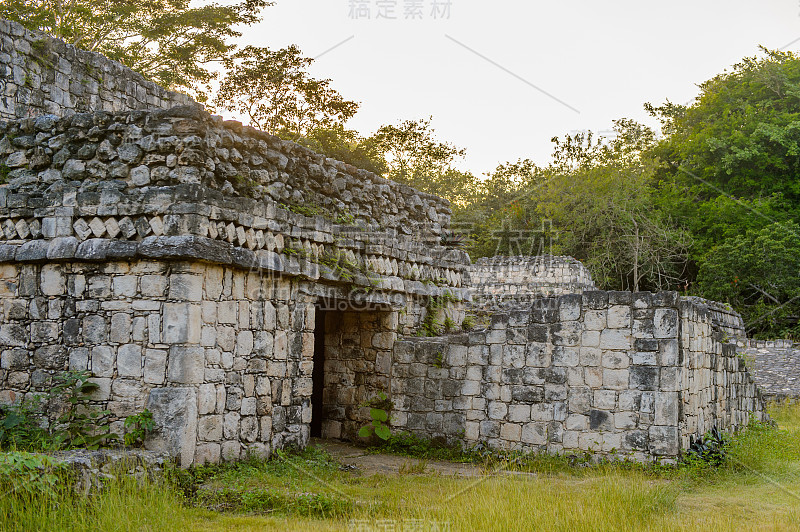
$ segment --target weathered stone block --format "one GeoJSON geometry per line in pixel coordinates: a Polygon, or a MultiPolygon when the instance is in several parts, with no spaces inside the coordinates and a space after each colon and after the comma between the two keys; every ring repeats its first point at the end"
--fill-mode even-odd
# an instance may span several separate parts
{"type": "Polygon", "coordinates": [[[600,348],[605,349],[626,351],[632,349],[632,343],[633,339],[630,333],[623,329],[617,330],[607,329],[601,332],[600,341],[600,348]]]}
{"type": "Polygon", "coordinates": [[[165,343],[200,343],[202,327],[201,308],[199,305],[187,303],[164,303],[164,309],[163,326],[165,343]]]}
{"type": "Polygon", "coordinates": [[[142,377],[142,349],[140,345],[134,344],[126,344],[119,347],[117,353],[117,370],[120,377],[142,377]]]}
{"type": "Polygon", "coordinates": [[[614,329],[621,328],[631,328],[631,323],[632,315],[630,306],[615,305],[608,308],[607,322],[607,326],[614,329]]]}
{"type": "Polygon", "coordinates": [[[678,428],[674,426],[652,426],[649,430],[649,442],[648,449],[652,454],[660,456],[675,456],[678,454],[680,447],[678,428]]]}
{"type": "Polygon", "coordinates": [[[204,378],[205,353],[203,348],[198,346],[171,346],[169,353],[168,372],[167,377],[168,381],[181,384],[199,384],[203,382],[204,378]]]}
{"type": "Polygon", "coordinates": [[[678,392],[657,392],[655,395],[655,425],[664,425],[677,426],[678,420],[678,392]]]}
{"type": "Polygon", "coordinates": [[[193,388],[177,388],[167,387],[150,390],[146,406],[152,412],[155,423],[159,430],[147,442],[147,448],[165,452],[178,460],[181,467],[189,467],[194,459],[196,444],[198,418],[196,393],[193,388]]]}
{"type": "Polygon", "coordinates": [[[131,319],[130,314],[122,312],[114,313],[111,318],[110,341],[116,343],[125,343],[129,342],[131,335],[131,319]]]}
{"type": "Polygon", "coordinates": [[[203,292],[203,276],[195,274],[180,274],[174,273],[170,276],[169,285],[169,299],[181,301],[187,301],[198,302],[202,300],[203,292]]]}
{"type": "Polygon", "coordinates": [[[628,388],[629,372],[627,369],[603,369],[603,386],[610,389],[620,390],[628,388]]]}
{"type": "Polygon", "coordinates": [[[589,426],[591,430],[604,431],[614,429],[613,422],[613,417],[610,412],[602,410],[593,409],[589,411],[589,426]]]}
{"type": "Polygon", "coordinates": [[[654,323],[654,338],[677,338],[678,318],[677,310],[660,308],[655,310],[654,323]]]}
{"type": "Polygon", "coordinates": [[[113,374],[113,368],[115,355],[114,351],[111,347],[103,345],[92,347],[91,354],[91,368],[92,374],[98,377],[111,377],[113,374]]]}
{"type": "Polygon", "coordinates": [[[659,368],[654,366],[632,366],[630,369],[630,384],[631,388],[643,390],[657,390],[659,386],[659,368]]]}

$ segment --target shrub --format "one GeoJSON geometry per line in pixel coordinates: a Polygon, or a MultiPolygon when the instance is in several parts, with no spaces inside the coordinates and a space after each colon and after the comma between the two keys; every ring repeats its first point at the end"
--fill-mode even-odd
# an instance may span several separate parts
{"type": "Polygon", "coordinates": [[[91,393],[98,388],[97,384],[89,381],[91,374],[87,371],[69,371],[55,376],[53,384],[43,393],[36,395],[30,395],[20,402],[7,406],[0,407],[0,449],[10,449],[34,451],[80,448],[96,449],[118,440],[118,436],[110,432],[109,411],[94,409],[89,403],[91,393]]]}

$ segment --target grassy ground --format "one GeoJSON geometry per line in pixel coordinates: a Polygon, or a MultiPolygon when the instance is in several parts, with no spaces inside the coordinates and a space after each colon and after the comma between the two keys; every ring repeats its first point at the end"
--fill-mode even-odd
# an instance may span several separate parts
{"type": "MultiPolygon", "coordinates": [[[[15,492],[0,495],[0,529],[5,530],[375,530],[710,530],[800,530],[800,406],[774,407],[772,413],[780,429],[756,428],[737,436],[731,444],[727,461],[718,469],[699,464],[675,469],[642,468],[621,465],[571,466],[568,460],[536,458],[515,463],[514,472],[471,479],[418,474],[419,468],[409,467],[406,474],[390,477],[353,475],[320,451],[308,450],[298,455],[281,455],[268,462],[249,462],[227,467],[201,469],[173,480],[178,487],[122,481],[89,499],[62,492],[49,496],[30,496],[15,492]]],[[[486,465],[493,468],[504,463],[495,457],[486,465]]]]}

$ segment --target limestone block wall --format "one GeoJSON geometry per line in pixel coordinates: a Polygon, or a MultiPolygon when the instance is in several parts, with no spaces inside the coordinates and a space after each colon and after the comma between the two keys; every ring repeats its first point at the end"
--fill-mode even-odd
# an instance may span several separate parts
{"type": "Polygon", "coordinates": [[[712,314],[692,301],[679,299],[677,293],[588,292],[541,299],[527,309],[494,314],[490,329],[435,339],[407,338],[396,344],[392,369],[393,417],[399,429],[474,444],[481,441],[497,447],[555,452],[588,451],[629,456],[644,462],[657,457],[672,461],[688,446],[690,440],[713,427],[732,431],[747,423],[750,413],[763,420],[763,401],[746,368],[735,355],[735,346],[723,343],[721,333],[715,330],[712,314]]]}
{"type": "Polygon", "coordinates": [[[691,438],[705,433],[713,427],[724,427],[732,431],[747,425],[752,412],[758,419],[763,419],[763,397],[745,364],[745,356],[738,356],[736,344],[728,343],[725,333],[716,328],[714,314],[708,307],[689,300],[682,300],[681,305],[681,320],[680,339],[682,370],[681,425],[682,445],[687,447],[691,438]]]}
{"type": "Polygon", "coordinates": [[[165,109],[178,105],[186,105],[193,102],[187,95],[166,90],[126,67],[99,54],[82,50],[44,34],[32,32],[15,22],[0,19],[0,119],[10,120],[47,114],[63,116],[90,111],[120,111],[138,109],[165,109]]]}
{"type": "Polygon", "coordinates": [[[266,277],[238,269],[199,263],[137,260],[97,263],[3,264],[0,298],[3,320],[0,330],[0,388],[5,403],[46,388],[55,373],[68,369],[91,371],[99,387],[93,398],[97,406],[109,410],[117,421],[111,424],[114,432],[123,433],[122,420],[146,407],[153,411],[163,430],[147,445],[172,453],[183,465],[239,458],[251,453],[263,455],[290,442],[302,446],[307,440],[310,409],[314,306],[296,293],[298,288],[290,280],[266,277]]]}
{"type": "Polygon", "coordinates": [[[406,430],[424,438],[439,439],[453,443],[464,441],[467,416],[472,409],[483,411],[485,399],[466,395],[469,390],[465,382],[466,378],[482,379],[484,368],[488,363],[488,345],[469,345],[468,335],[460,334],[437,338],[408,338],[396,343],[393,353],[390,393],[393,405],[391,416],[392,424],[400,430],[406,430]]]}
{"type": "Polygon", "coordinates": [[[507,310],[528,305],[536,298],[581,293],[585,290],[596,290],[589,271],[578,261],[569,257],[544,255],[533,257],[525,256],[480,258],[470,265],[469,271],[474,310],[507,310]]]}
{"type": "Polygon", "coordinates": [[[731,343],[740,343],[747,339],[747,335],[744,322],[740,314],[734,311],[729,305],[697,297],[692,296],[682,298],[690,302],[696,307],[702,309],[704,314],[708,315],[711,319],[711,323],[714,331],[720,333],[725,341],[731,343]]]}
{"type": "MultiPolygon", "coordinates": [[[[379,389],[373,373],[385,367],[393,338],[399,333],[412,334],[424,318],[430,298],[449,294],[451,316],[459,325],[464,313],[467,254],[441,245],[435,225],[449,220],[444,202],[425,203],[412,189],[362,179],[358,173],[347,174],[343,191],[373,189],[395,203],[396,217],[374,211],[382,223],[403,218],[402,227],[382,227],[374,220],[302,214],[267,194],[246,196],[229,183],[213,185],[216,153],[249,157],[239,168],[265,164],[258,153],[284,160],[288,174],[275,177],[314,190],[307,170],[320,156],[292,159],[278,151],[281,142],[257,132],[252,138],[233,135],[238,125],[227,126],[194,108],[176,108],[169,111],[77,114],[67,118],[44,116],[0,124],[0,168],[7,183],[0,186],[0,270],[4,310],[0,318],[0,400],[8,402],[43,389],[54,373],[69,368],[92,370],[102,387],[97,406],[109,407],[119,421],[146,406],[155,412],[161,432],[150,444],[180,457],[182,464],[235,458],[292,444],[306,445],[310,428],[315,308],[336,309],[343,301],[350,311],[384,314],[377,323],[361,315],[360,359],[341,363],[341,376],[367,382],[344,406],[344,418],[331,417],[349,435],[368,411],[358,405],[379,389]],[[435,224],[423,205],[443,207],[435,224]],[[206,144],[207,135],[225,135],[222,144],[206,144]]],[[[376,196],[333,194],[352,213],[376,196]]],[[[318,175],[315,186],[332,186],[332,176],[318,175]]]]}

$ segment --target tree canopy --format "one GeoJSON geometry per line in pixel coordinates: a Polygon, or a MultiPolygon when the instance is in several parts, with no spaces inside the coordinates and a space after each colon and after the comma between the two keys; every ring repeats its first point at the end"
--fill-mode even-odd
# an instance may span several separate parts
{"type": "Polygon", "coordinates": [[[446,198],[457,207],[466,205],[475,199],[476,178],[470,173],[458,170],[455,166],[456,162],[464,157],[465,150],[445,141],[437,139],[431,117],[426,119],[406,120],[396,125],[383,125],[368,141],[386,161],[387,168],[386,177],[395,181],[409,185],[425,192],[446,198]]]}
{"type": "Polygon", "coordinates": [[[221,83],[214,103],[220,107],[243,114],[255,126],[267,132],[296,141],[321,129],[344,132],[344,124],[355,115],[359,107],[358,103],[344,99],[331,85],[331,79],[316,79],[310,76],[307,70],[314,60],[303,56],[299,48],[293,45],[279,50],[247,46],[233,54],[226,62],[228,71],[221,83]]]}
{"type": "Polygon", "coordinates": [[[83,49],[98,52],[125,65],[166,88],[196,89],[201,100],[205,97],[204,87],[215,75],[212,65],[221,63],[237,47],[231,40],[241,36],[236,26],[255,24],[259,19],[260,10],[273,3],[266,0],[247,0],[229,5],[213,3],[192,8],[190,0],[4,0],[0,5],[0,17],[18,22],[29,29],[44,32],[83,49]]]}

